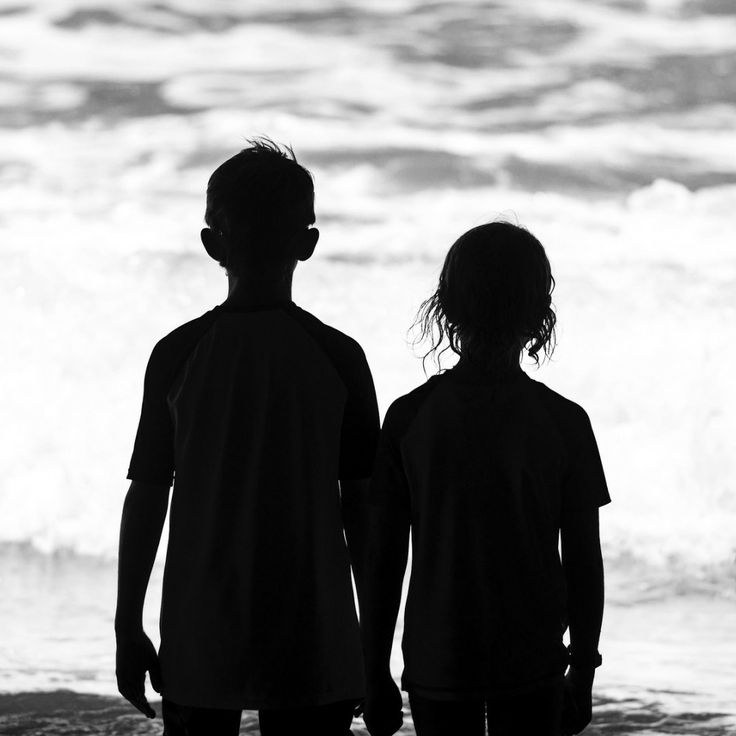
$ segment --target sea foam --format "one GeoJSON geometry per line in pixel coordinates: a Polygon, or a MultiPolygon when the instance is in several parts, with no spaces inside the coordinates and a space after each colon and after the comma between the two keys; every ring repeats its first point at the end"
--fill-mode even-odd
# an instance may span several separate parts
{"type": "Polygon", "coordinates": [[[400,26],[394,4],[290,4],[274,15],[269,4],[224,3],[203,15],[196,3],[179,1],[145,13],[134,3],[38,2],[2,18],[0,42],[7,53],[0,135],[0,245],[3,255],[0,296],[6,344],[0,435],[0,541],[110,558],[115,556],[118,522],[148,356],[158,338],[224,299],[226,281],[198,244],[207,176],[249,136],[263,132],[292,145],[315,176],[320,243],[315,259],[297,270],[295,301],[361,341],[372,365],[381,407],[424,380],[420,361],[407,347],[407,330],[422,299],[432,291],[445,251],[462,231],[499,216],[528,226],[546,245],[557,281],[559,344],[552,362],[529,374],[585,406],[596,430],[614,502],[601,513],[604,552],[612,565],[677,585],[713,581],[733,587],[736,509],[732,360],[736,357],[736,269],[732,235],[736,221],[736,160],[731,143],[735,112],[729,79],[736,38],[733,15],[716,16],[675,2],[637,9],[618,3],[502,3],[496,14],[455,3],[402,3],[400,26]],[[475,19],[497,36],[499,56],[489,62],[484,45],[468,31],[465,50],[456,48],[475,19]]]}

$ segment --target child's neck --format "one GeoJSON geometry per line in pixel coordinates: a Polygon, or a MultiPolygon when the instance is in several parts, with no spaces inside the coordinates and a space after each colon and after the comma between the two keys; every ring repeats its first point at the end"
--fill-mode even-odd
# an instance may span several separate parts
{"type": "Polygon", "coordinates": [[[261,305],[282,302],[288,302],[292,300],[292,274],[279,274],[250,273],[237,276],[228,274],[228,296],[225,303],[229,305],[250,306],[261,305]]]}

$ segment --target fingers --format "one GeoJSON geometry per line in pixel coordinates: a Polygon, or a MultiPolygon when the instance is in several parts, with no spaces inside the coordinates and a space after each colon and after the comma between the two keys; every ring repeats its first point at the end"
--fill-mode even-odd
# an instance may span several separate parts
{"type": "Polygon", "coordinates": [[[144,670],[149,672],[150,681],[153,689],[160,694],[162,687],[162,681],[159,661],[156,649],[152,642],[146,637],[142,654],[144,670]]]}
{"type": "Polygon", "coordinates": [[[130,699],[128,700],[143,714],[148,718],[152,719],[156,717],[156,712],[151,706],[146,699],[144,695],[134,700],[130,699]]]}
{"type": "Polygon", "coordinates": [[[563,719],[560,729],[562,736],[574,736],[582,732],[590,723],[590,719],[573,719],[565,721],[563,719]]]}
{"type": "Polygon", "coordinates": [[[371,736],[392,736],[400,730],[403,725],[403,721],[398,723],[388,724],[383,723],[379,725],[373,724],[369,727],[366,723],[366,726],[371,736]]]}
{"type": "Polygon", "coordinates": [[[154,690],[155,691],[160,694],[162,691],[162,682],[160,666],[158,658],[155,654],[153,659],[149,664],[148,668],[151,685],[154,690]]]}
{"type": "Polygon", "coordinates": [[[403,725],[403,713],[392,715],[382,714],[364,719],[367,727],[371,736],[389,736],[395,733],[401,729],[403,725]]]}
{"type": "Polygon", "coordinates": [[[122,696],[148,718],[154,718],[156,713],[147,700],[145,694],[145,672],[149,672],[152,688],[157,692],[161,693],[162,681],[159,661],[155,647],[148,637],[143,635],[137,639],[124,642],[119,642],[116,654],[116,669],[118,689],[122,696]]]}
{"type": "Polygon", "coordinates": [[[145,671],[132,673],[124,671],[117,676],[118,689],[121,695],[137,709],[148,718],[155,718],[156,714],[154,710],[148,702],[145,695],[145,671]]]}
{"type": "Polygon", "coordinates": [[[128,683],[118,681],[118,690],[123,697],[148,718],[155,718],[156,714],[154,710],[148,702],[146,698],[143,690],[128,683]]]}

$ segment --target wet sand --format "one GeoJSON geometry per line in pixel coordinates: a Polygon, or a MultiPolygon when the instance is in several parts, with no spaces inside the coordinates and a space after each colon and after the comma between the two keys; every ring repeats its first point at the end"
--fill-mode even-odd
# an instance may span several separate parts
{"type": "MultiPolygon", "coordinates": [[[[25,734],[62,736],[82,734],[118,735],[127,734],[162,734],[162,723],[160,719],[148,720],[140,715],[121,698],[84,694],[61,690],[52,692],[21,693],[0,695],[0,733],[8,736],[25,734]]],[[[619,700],[596,697],[594,722],[584,731],[591,736],[604,735],[698,734],[702,736],[732,736],[736,731],[733,716],[716,713],[664,713],[655,703],[636,700],[619,700]]],[[[245,711],[241,723],[241,734],[259,734],[256,712],[245,711]]],[[[405,724],[399,734],[415,734],[407,705],[405,701],[405,724]]],[[[361,719],[355,719],[351,732],[356,736],[368,735],[361,719]]],[[[294,733],[299,734],[299,724],[294,722],[294,733]]],[[[160,704],[154,701],[154,707],[160,714],[160,704]]]]}

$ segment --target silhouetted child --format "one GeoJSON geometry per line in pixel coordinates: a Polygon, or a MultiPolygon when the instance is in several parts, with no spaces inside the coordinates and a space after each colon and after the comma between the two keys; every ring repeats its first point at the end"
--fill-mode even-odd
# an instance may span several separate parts
{"type": "Polygon", "coordinates": [[[577,733],[590,721],[593,672],[600,661],[597,649],[603,609],[603,571],[598,530],[598,507],[610,501],[594,435],[584,409],[527,376],[519,367],[524,348],[533,359],[553,349],[555,317],[550,304],[554,282],[543,246],[527,230],[501,221],[474,228],[459,238],[446,256],[437,291],[423,304],[419,319],[423,336],[432,338],[435,352],[443,342],[461,358],[457,364],[393,403],[386,414],[371,487],[370,533],[367,552],[357,579],[368,681],[364,718],[373,736],[394,733],[401,724],[401,698],[388,670],[391,646],[399,606],[410,530],[412,543],[411,575],[404,617],[402,688],[408,691],[417,736],[484,734],[486,716],[490,734],[557,735],[566,692],[563,732],[577,733]],[[562,642],[569,621],[571,651],[562,642]],[[562,559],[557,549],[561,533],[562,559]]]}
{"type": "Polygon", "coordinates": [[[317,244],[312,177],[292,155],[266,139],[256,141],[220,166],[209,179],[203,244],[208,254],[228,270],[229,292],[224,303],[173,331],[155,346],[146,371],[142,412],[128,477],[132,482],[125,501],[121,527],[118,602],[116,618],[118,684],[121,693],[150,718],[155,715],[144,695],[145,672],[149,670],[153,687],[162,693],[165,734],[238,734],[241,709],[258,709],[262,734],[311,733],[344,735],[349,729],[355,707],[364,694],[364,674],[343,523],[349,543],[357,523],[357,497],[370,474],[378,438],[378,415],[372,378],[362,350],[356,342],[295,305],[291,299],[292,274],[298,262],[308,260],[317,244]],[[142,628],[143,601],[167,509],[168,492],[174,481],[160,623],[161,645],[158,655],[142,628]]]}

